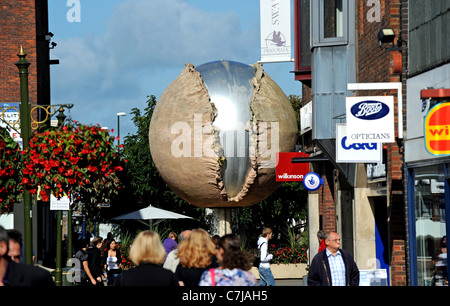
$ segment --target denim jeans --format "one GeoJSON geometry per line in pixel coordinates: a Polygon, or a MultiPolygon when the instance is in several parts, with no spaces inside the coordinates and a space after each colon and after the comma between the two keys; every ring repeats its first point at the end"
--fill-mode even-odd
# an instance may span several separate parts
{"type": "Polygon", "coordinates": [[[275,286],[275,282],[274,277],[272,273],[270,268],[259,268],[260,284],[260,286],[275,286]]]}

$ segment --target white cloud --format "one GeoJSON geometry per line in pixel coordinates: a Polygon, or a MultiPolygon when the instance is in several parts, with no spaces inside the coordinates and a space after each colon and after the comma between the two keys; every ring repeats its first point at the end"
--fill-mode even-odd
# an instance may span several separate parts
{"type": "Polygon", "coordinates": [[[187,61],[194,62],[209,59],[213,60],[233,56],[247,57],[250,48],[258,49],[258,39],[254,33],[246,33],[241,30],[239,16],[233,13],[207,12],[189,5],[185,1],[179,0],[160,1],[138,0],[136,1],[127,1],[113,14],[105,39],[107,44],[114,47],[106,51],[114,58],[121,58],[118,66],[143,64],[151,67],[158,66],[177,66],[182,65],[187,61]],[[140,57],[130,56],[139,54],[140,57]]]}
{"type": "MultiPolygon", "coordinates": [[[[188,4],[183,0],[128,0],[115,7],[106,26],[106,33],[102,35],[94,35],[58,41],[58,46],[52,52],[52,58],[60,58],[60,65],[52,67],[52,79],[53,103],[74,103],[75,107],[71,111],[73,119],[86,123],[116,126],[116,112],[123,111],[128,112],[134,107],[144,108],[147,95],[153,94],[158,97],[169,84],[182,70],[186,61],[198,65],[222,58],[250,63],[257,62],[259,54],[259,36],[258,27],[242,30],[239,16],[231,12],[207,12],[188,4]]],[[[132,128],[131,117],[127,116],[123,129],[132,128]]]]}

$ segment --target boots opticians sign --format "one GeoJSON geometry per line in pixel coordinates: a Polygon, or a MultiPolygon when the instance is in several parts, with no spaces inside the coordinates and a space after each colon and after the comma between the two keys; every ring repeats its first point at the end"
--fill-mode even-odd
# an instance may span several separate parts
{"type": "Polygon", "coordinates": [[[386,143],[395,142],[394,121],[394,101],[393,96],[364,96],[362,97],[347,97],[346,100],[347,137],[347,143],[386,143]]]}
{"type": "Polygon", "coordinates": [[[424,125],[424,133],[425,145],[428,152],[434,155],[446,155],[450,154],[450,102],[438,104],[429,110],[425,118],[424,125]]]}

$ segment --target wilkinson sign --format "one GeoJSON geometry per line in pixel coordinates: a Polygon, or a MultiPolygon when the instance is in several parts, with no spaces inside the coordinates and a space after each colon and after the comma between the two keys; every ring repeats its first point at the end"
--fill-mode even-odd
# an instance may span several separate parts
{"type": "Polygon", "coordinates": [[[395,142],[394,121],[394,101],[393,96],[380,96],[376,97],[370,96],[364,97],[346,97],[346,104],[347,132],[347,141],[350,143],[388,143],[395,142]]]}
{"type": "Polygon", "coordinates": [[[305,153],[301,152],[280,152],[276,154],[277,161],[276,170],[276,181],[280,182],[283,181],[303,181],[304,177],[309,171],[309,163],[291,163],[292,158],[297,157],[308,157],[309,155],[305,153]]]}

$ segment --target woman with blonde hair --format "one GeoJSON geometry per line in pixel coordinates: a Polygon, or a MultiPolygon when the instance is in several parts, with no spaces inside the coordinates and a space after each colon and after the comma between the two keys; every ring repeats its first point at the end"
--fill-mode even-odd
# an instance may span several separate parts
{"type": "Polygon", "coordinates": [[[161,265],[166,254],[158,233],[147,230],[138,234],[131,247],[130,252],[130,258],[137,266],[121,273],[115,283],[116,286],[179,286],[178,280],[172,271],[162,268],[161,265]]]}
{"type": "Polygon", "coordinates": [[[179,244],[177,256],[180,260],[175,273],[178,279],[186,286],[198,286],[201,276],[206,269],[218,267],[215,257],[217,252],[216,248],[209,235],[204,229],[194,229],[184,241],[179,244]]]}

